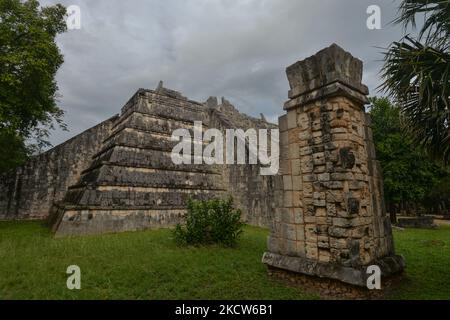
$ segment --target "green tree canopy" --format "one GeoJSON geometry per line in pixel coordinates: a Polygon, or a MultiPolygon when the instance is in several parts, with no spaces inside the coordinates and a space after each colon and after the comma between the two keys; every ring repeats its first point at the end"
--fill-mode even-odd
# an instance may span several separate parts
{"type": "Polygon", "coordinates": [[[416,144],[402,128],[400,115],[401,109],[392,104],[387,98],[371,98],[372,106],[369,112],[372,118],[373,132],[377,155],[382,167],[384,182],[385,198],[388,205],[397,205],[401,206],[408,205],[412,207],[423,206],[431,211],[435,205],[441,204],[443,208],[449,205],[441,202],[449,201],[450,195],[447,184],[450,179],[450,173],[428,157],[421,147],[416,144]]]}
{"type": "Polygon", "coordinates": [[[63,58],[55,42],[55,37],[66,30],[65,20],[66,8],[59,4],[42,8],[37,0],[22,1],[18,0],[0,0],[0,143],[2,153],[9,152],[8,157],[4,153],[0,158],[0,172],[5,171],[21,163],[25,158],[30,149],[25,146],[27,139],[33,138],[40,143],[44,143],[48,128],[52,128],[55,121],[61,125],[63,112],[57,105],[56,98],[58,89],[55,79],[56,72],[63,62],[63,58]]]}

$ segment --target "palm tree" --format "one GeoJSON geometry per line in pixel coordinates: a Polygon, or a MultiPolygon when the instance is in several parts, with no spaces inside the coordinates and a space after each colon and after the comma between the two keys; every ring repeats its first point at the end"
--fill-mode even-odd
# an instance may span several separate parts
{"type": "Polygon", "coordinates": [[[407,34],[402,40],[392,43],[385,54],[385,64],[382,70],[383,83],[380,87],[391,96],[400,106],[404,126],[416,142],[421,145],[433,156],[448,164],[450,160],[450,136],[449,132],[450,90],[450,0],[403,0],[399,8],[399,17],[393,22],[403,25],[406,31],[410,28],[417,29],[416,19],[423,17],[423,24],[419,29],[416,39],[407,34]]]}

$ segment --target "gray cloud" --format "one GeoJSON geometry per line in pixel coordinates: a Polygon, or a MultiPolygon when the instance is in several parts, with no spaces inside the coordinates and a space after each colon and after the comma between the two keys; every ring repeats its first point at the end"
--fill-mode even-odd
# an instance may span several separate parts
{"type": "Polygon", "coordinates": [[[385,47],[401,37],[401,28],[387,24],[395,17],[398,1],[388,0],[192,0],[185,1],[173,0],[158,1],[140,0],[121,1],[117,0],[80,0],[60,1],[46,0],[41,3],[46,5],[58,2],[68,5],[75,4],[81,8],[82,18],[82,30],[72,30],[58,37],[58,42],[65,57],[65,62],[58,73],[57,78],[61,94],[60,105],[66,112],[65,120],[71,132],[55,131],[51,138],[52,143],[57,144],[78,133],[119,112],[120,108],[138,88],[154,88],[160,80],[164,80],[166,86],[179,91],[193,100],[204,101],[209,95],[225,96],[243,112],[257,116],[262,112],[273,121],[282,113],[282,105],[287,96],[288,85],[284,71],[287,66],[316,52],[332,43],[337,43],[365,62],[364,80],[374,95],[380,82],[378,73],[382,64],[380,50],[376,47],[385,47]],[[371,30],[366,29],[367,8],[371,4],[379,5],[382,10],[383,30],[371,30]]]}

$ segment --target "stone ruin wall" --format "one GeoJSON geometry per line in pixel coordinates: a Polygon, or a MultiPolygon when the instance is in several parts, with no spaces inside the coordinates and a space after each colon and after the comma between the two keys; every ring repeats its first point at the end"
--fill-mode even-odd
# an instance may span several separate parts
{"type": "MultiPolygon", "coordinates": [[[[251,225],[263,227],[269,227],[273,217],[273,208],[275,207],[276,187],[281,185],[282,179],[280,175],[274,176],[261,176],[260,171],[261,165],[248,165],[224,165],[222,168],[224,177],[227,182],[227,187],[233,197],[235,203],[242,211],[244,220],[251,225]]],[[[225,99],[223,99],[221,104],[214,103],[210,104],[210,119],[211,127],[219,129],[223,132],[227,129],[234,129],[239,128],[245,131],[249,129],[278,129],[276,125],[266,122],[264,118],[260,119],[253,118],[239,112],[225,99]]],[[[246,152],[249,152],[247,147],[246,152]]]]}
{"type": "Polygon", "coordinates": [[[53,203],[63,200],[69,186],[74,185],[78,180],[82,171],[89,166],[92,156],[98,151],[107,135],[116,117],[112,117],[48,151],[31,158],[27,163],[10,174],[0,175],[0,219],[45,219],[48,215],[53,203]]]}
{"type": "MultiPolygon", "coordinates": [[[[74,190],[82,179],[96,179],[99,174],[94,168],[107,158],[112,161],[123,162],[128,165],[143,166],[140,162],[145,161],[154,165],[161,152],[157,150],[147,150],[131,156],[127,151],[118,149],[111,155],[112,150],[99,155],[112,132],[150,126],[157,130],[174,130],[181,127],[189,128],[188,121],[201,121],[210,127],[219,129],[223,132],[227,129],[276,128],[277,126],[241,113],[225,99],[213,106],[188,100],[178,93],[161,87],[158,94],[140,89],[125,105],[121,111],[121,116],[115,116],[46,152],[32,158],[23,166],[8,175],[3,175],[0,184],[0,219],[47,219],[54,204],[78,196],[74,190]],[[140,116],[142,98],[149,96],[164,109],[167,105],[168,119],[160,119],[156,122],[148,123],[140,116]],[[188,108],[198,108],[201,113],[191,113],[188,108]],[[179,122],[184,119],[186,124],[179,122]],[[68,194],[69,186],[72,191],[68,194]]],[[[260,175],[260,165],[225,165],[220,168],[220,184],[224,186],[227,195],[233,196],[236,206],[242,210],[244,220],[249,224],[262,227],[269,227],[274,201],[273,197],[274,183],[280,177],[264,177],[260,175]]],[[[114,139],[128,140],[117,143],[132,144],[135,138],[129,134],[114,139]]],[[[125,172],[106,173],[102,168],[101,175],[118,174],[124,176],[125,172]]],[[[158,149],[159,141],[147,141],[147,143],[158,149]]],[[[173,196],[169,202],[175,204],[179,196],[173,196]]],[[[161,173],[152,179],[158,179],[165,174],[161,173]]],[[[163,161],[165,167],[167,161],[163,161]]],[[[136,175],[135,180],[139,180],[136,175]]]]}

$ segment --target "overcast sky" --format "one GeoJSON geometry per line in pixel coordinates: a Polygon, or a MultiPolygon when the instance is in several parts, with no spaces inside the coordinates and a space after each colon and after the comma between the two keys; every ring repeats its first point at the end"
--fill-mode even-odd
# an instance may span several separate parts
{"type": "Polygon", "coordinates": [[[210,96],[225,96],[242,112],[256,116],[263,112],[268,120],[273,121],[283,114],[282,105],[287,98],[288,84],[285,73],[286,66],[311,55],[334,42],[365,62],[364,82],[369,86],[372,96],[380,82],[379,73],[382,56],[378,47],[386,47],[393,41],[401,39],[401,28],[390,23],[396,14],[399,0],[154,0],[80,0],[60,1],[46,0],[40,2],[45,5],[59,2],[67,6],[78,5],[81,10],[81,29],[69,31],[58,37],[58,43],[66,59],[57,76],[61,96],[59,105],[66,113],[64,118],[70,132],[54,131],[50,141],[56,145],[117,113],[138,88],[155,88],[159,80],[163,80],[166,87],[180,91],[188,98],[202,102],[210,96]],[[369,15],[365,12],[369,5],[377,5],[381,8],[382,30],[369,30],[365,24],[369,15]]]}

